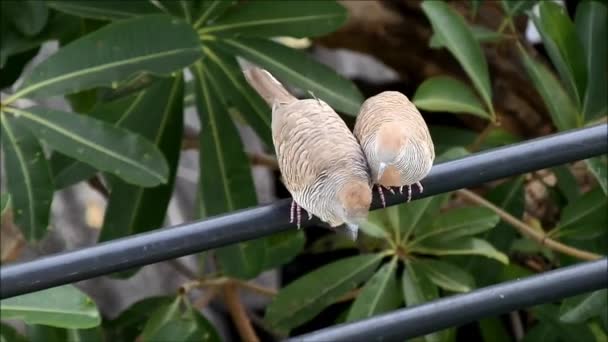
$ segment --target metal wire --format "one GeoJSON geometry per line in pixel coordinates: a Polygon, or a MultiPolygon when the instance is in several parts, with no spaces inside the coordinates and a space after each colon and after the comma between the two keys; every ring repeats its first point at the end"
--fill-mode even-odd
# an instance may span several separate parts
{"type": "Polygon", "coordinates": [[[489,317],[519,309],[553,301],[575,295],[608,287],[608,258],[587,262],[500,284],[478,289],[469,293],[447,297],[409,308],[394,311],[348,324],[341,324],[289,339],[288,342],[315,341],[349,342],[366,341],[402,341],[454,326],[465,324],[485,317],[489,317]]]}
{"type": "MultiPolygon", "coordinates": [[[[56,286],[83,280],[223,246],[242,241],[258,238],[289,229],[295,229],[294,225],[289,223],[290,199],[285,199],[272,204],[230,213],[225,215],[135,235],[72,251],[65,252],[10,266],[3,265],[0,271],[0,298],[7,298],[56,286]]],[[[461,188],[475,186],[488,181],[588,158],[608,152],[608,123],[585,128],[577,129],[471,155],[464,158],[435,165],[426,179],[422,181],[425,190],[421,196],[414,187],[413,200],[461,188]]],[[[405,195],[387,196],[387,206],[405,202],[405,195]]],[[[380,199],[374,198],[373,209],[380,208],[380,199]]],[[[316,219],[302,225],[320,224],[316,219]]]]}

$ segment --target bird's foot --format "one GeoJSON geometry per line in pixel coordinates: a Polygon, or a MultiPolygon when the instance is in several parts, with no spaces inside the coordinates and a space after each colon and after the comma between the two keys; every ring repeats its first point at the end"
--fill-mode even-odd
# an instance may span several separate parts
{"type": "Polygon", "coordinates": [[[384,195],[382,188],[382,186],[378,185],[377,185],[379,196],[381,200],[382,205],[385,209],[386,206],[386,203],[384,195]]]}
{"type": "MultiPolygon", "coordinates": [[[[301,225],[301,207],[294,201],[296,200],[292,200],[291,208],[290,213],[290,223],[294,223],[294,215],[296,220],[297,228],[300,229],[301,225]]],[[[309,220],[311,216],[309,212],[309,220]]]]}
{"type": "Polygon", "coordinates": [[[421,183],[420,182],[416,182],[417,187],[418,185],[419,192],[420,194],[423,193],[424,189],[421,183]]]}
{"type": "Polygon", "coordinates": [[[387,190],[392,194],[394,195],[395,194],[394,190],[390,187],[382,186],[385,190],[387,190]]]}

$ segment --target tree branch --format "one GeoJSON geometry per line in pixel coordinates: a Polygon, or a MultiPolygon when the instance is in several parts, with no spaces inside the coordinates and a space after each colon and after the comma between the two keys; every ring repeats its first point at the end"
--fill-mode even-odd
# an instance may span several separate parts
{"type": "Polygon", "coordinates": [[[235,324],[242,340],[246,342],[258,342],[260,341],[253,328],[250,320],[239,298],[237,285],[232,282],[227,282],[222,288],[226,305],[235,324]]]}

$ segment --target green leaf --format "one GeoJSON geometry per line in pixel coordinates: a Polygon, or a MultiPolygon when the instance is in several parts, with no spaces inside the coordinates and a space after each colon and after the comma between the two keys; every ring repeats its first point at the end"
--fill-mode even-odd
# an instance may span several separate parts
{"type": "Polygon", "coordinates": [[[416,261],[412,262],[422,273],[436,285],[448,291],[459,292],[468,292],[475,288],[475,282],[472,276],[464,270],[457,266],[450,263],[438,260],[428,259],[417,259],[416,261]]]}
{"type": "Polygon", "coordinates": [[[547,67],[531,58],[520,45],[519,47],[520,55],[522,59],[524,67],[535,88],[541,96],[548,109],[554,124],[560,130],[572,129],[577,127],[577,111],[574,104],[569,96],[564,90],[559,82],[547,67]]]}
{"type": "Polygon", "coordinates": [[[347,18],[347,10],[335,1],[287,1],[277,2],[265,1],[263,2],[248,2],[231,8],[219,19],[209,25],[202,28],[198,33],[205,34],[213,34],[233,36],[256,36],[263,37],[288,36],[300,38],[320,36],[334,31],[344,24],[347,18]]]}
{"type": "MultiPolygon", "coordinates": [[[[563,341],[595,341],[593,334],[588,325],[584,324],[570,324],[559,321],[559,306],[552,304],[546,304],[538,306],[532,308],[531,313],[541,322],[539,323],[548,325],[548,331],[556,335],[558,340],[563,341]]],[[[547,335],[528,336],[532,334],[532,330],[526,337],[524,341],[529,342],[538,341],[540,336],[542,341],[550,341],[551,339],[542,338],[547,335]]]]}
{"type": "Polygon", "coordinates": [[[133,17],[144,15],[159,13],[160,9],[147,0],[131,0],[127,1],[117,0],[89,0],[85,1],[75,0],[52,0],[47,2],[48,6],[59,11],[79,17],[90,18],[100,20],[114,20],[129,19],[133,17]]]}
{"type": "Polygon", "coordinates": [[[440,111],[456,113],[471,114],[486,119],[491,120],[492,116],[486,112],[483,106],[470,88],[464,83],[454,78],[446,76],[437,76],[425,80],[417,89],[412,101],[418,108],[429,111],[440,111]]]}
{"type": "Polygon", "coordinates": [[[142,342],[153,341],[217,341],[221,341],[214,327],[197,311],[187,304],[186,308],[182,310],[180,307],[183,298],[179,295],[172,303],[157,308],[147,322],[143,330],[141,337],[142,342]]]}
{"type": "Polygon", "coordinates": [[[277,330],[286,332],[312,318],[347,292],[370,277],[380,262],[382,255],[378,254],[365,254],[339,260],[321,267],[293,281],[281,290],[266,310],[266,321],[277,330]]]}
{"type": "Polygon", "coordinates": [[[430,125],[429,129],[435,148],[437,157],[455,146],[467,146],[473,143],[477,137],[477,133],[471,130],[458,128],[450,126],[444,126],[430,125]]]}
{"type": "MultiPolygon", "coordinates": [[[[237,130],[220,100],[221,96],[216,84],[211,79],[209,74],[204,74],[202,63],[197,63],[194,68],[197,107],[201,124],[200,145],[200,158],[201,176],[199,180],[203,211],[208,217],[249,207],[255,206],[257,201],[249,163],[237,130]]],[[[246,279],[254,277],[263,269],[264,259],[265,239],[258,239],[220,248],[216,252],[222,270],[227,275],[246,279]]]]}
{"type": "Polygon", "coordinates": [[[266,240],[265,258],[263,270],[266,270],[275,268],[288,263],[298,255],[302,250],[306,242],[306,238],[302,230],[297,230],[295,231],[286,231],[270,235],[266,240]]]}
{"type": "Polygon", "coordinates": [[[43,325],[26,325],[27,336],[30,342],[66,342],[67,338],[67,334],[68,330],[66,329],[43,325]]]}
{"type": "Polygon", "coordinates": [[[315,241],[307,248],[306,253],[316,254],[339,250],[350,249],[354,249],[357,247],[354,241],[345,234],[329,234],[320,238],[315,241]]]}
{"type": "Polygon", "coordinates": [[[183,131],[183,78],[179,77],[166,79],[155,84],[146,90],[140,100],[132,106],[131,114],[121,122],[120,126],[140,135],[149,140],[160,149],[168,161],[170,170],[167,183],[153,188],[140,187],[115,180],[110,180],[111,192],[105,214],[99,241],[106,241],[121,237],[143,232],[161,227],[165,218],[168,204],[173,192],[173,186],[180,154],[183,131]]]}
{"type": "Polygon", "coordinates": [[[447,241],[437,240],[428,240],[412,247],[411,251],[418,253],[438,256],[459,255],[476,255],[483,256],[494,259],[504,264],[508,264],[509,261],[507,256],[503,253],[497,250],[490,244],[487,241],[475,238],[466,237],[461,239],[447,241]]]}
{"type": "Polygon", "coordinates": [[[449,196],[449,194],[443,194],[425,198],[399,206],[399,229],[402,234],[402,241],[406,241],[409,237],[413,236],[419,232],[424,230],[431,222],[433,217],[437,215],[441,206],[445,203],[449,196]]]}
{"type": "Polygon", "coordinates": [[[198,12],[193,21],[195,21],[194,27],[197,28],[206,23],[213,23],[216,19],[221,18],[226,11],[238,2],[234,0],[213,0],[211,1],[205,1],[201,4],[198,12]]]}
{"type": "MultiPolygon", "coordinates": [[[[403,292],[407,307],[410,307],[426,303],[435,299],[439,298],[439,291],[436,285],[419,269],[418,264],[407,260],[405,269],[402,276],[402,282],[403,292]]],[[[453,328],[429,334],[424,336],[424,340],[428,342],[438,342],[445,341],[449,333],[453,328]]]]}
{"type": "MultiPolygon", "coordinates": [[[[494,31],[482,26],[475,25],[471,25],[470,28],[474,38],[481,43],[490,43],[497,42],[503,39],[503,34],[499,32],[494,31]]],[[[429,43],[429,47],[436,49],[446,47],[445,43],[439,35],[435,33],[431,37],[429,43]]]]}
{"type": "Polygon", "coordinates": [[[487,107],[493,115],[492,97],[490,81],[487,63],[482,51],[480,45],[475,39],[468,25],[462,17],[449,7],[447,3],[441,1],[427,0],[422,3],[422,9],[427,17],[430,21],[434,31],[442,41],[446,42],[447,48],[458,61],[472,81],[485,103],[487,107]]]}
{"type": "Polygon", "coordinates": [[[480,146],[479,150],[483,150],[517,143],[522,141],[523,139],[519,136],[508,131],[508,130],[501,127],[493,127],[488,133],[480,146]]]}
{"type": "Polygon", "coordinates": [[[450,210],[439,215],[433,222],[430,229],[417,237],[413,243],[418,243],[432,237],[442,241],[447,241],[481,233],[490,229],[496,226],[500,219],[492,210],[484,207],[464,207],[450,210]]]}
{"type": "Polygon", "coordinates": [[[583,323],[593,317],[597,316],[608,309],[608,290],[604,289],[603,290],[599,290],[589,293],[565,299],[560,309],[560,316],[559,321],[567,323],[583,323]]]}
{"type": "Polygon", "coordinates": [[[395,257],[391,262],[384,265],[378,270],[370,280],[368,280],[362,290],[353,303],[347,317],[346,322],[350,322],[371,317],[375,315],[393,310],[401,306],[402,296],[397,282],[396,275],[397,260],[395,257]]]}
{"type": "Polygon", "coordinates": [[[608,171],[607,173],[608,165],[608,157],[605,155],[584,160],[589,170],[595,177],[604,193],[608,195],[608,171]]]}
{"type": "MultiPolygon", "coordinates": [[[[273,146],[271,131],[271,117],[270,108],[251,86],[246,81],[239,65],[234,56],[227,54],[218,49],[210,49],[203,46],[203,51],[208,58],[205,63],[206,69],[221,90],[222,97],[228,106],[233,106],[237,107],[245,121],[255,130],[258,135],[265,143],[269,147],[273,146]]],[[[214,47],[213,43],[208,46],[214,47]]]]}
{"type": "Polygon", "coordinates": [[[13,108],[4,108],[15,116],[17,122],[25,125],[51,148],[66,155],[84,162],[100,170],[110,172],[130,183],[145,186],[154,186],[167,181],[169,171],[166,160],[160,151],[149,141],[138,135],[96,119],[81,115],[38,107],[30,107],[24,110],[13,108]]]}
{"type": "Polygon", "coordinates": [[[360,92],[352,82],[339,75],[332,69],[312,59],[304,53],[265,39],[253,38],[220,39],[220,46],[230,52],[240,56],[266,69],[278,79],[297,87],[306,92],[311,91],[317,97],[325,101],[337,111],[341,111],[351,115],[356,115],[363,101],[363,97],[360,92]]]}
{"type": "Polygon", "coordinates": [[[106,341],[135,341],[140,334],[146,322],[155,312],[159,307],[168,307],[172,303],[173,298],[166,296],[156,296],[152,297],[148,297],[133,304],[129,308],[125,310],[116,318],[112,320],[105,320],[103,325],[106,335],[106,341]]]}
{"type": "Polygon", "coordinates": [[[0,7],[3,19],[9,22],[22,34],[26,36],[34,36],[41,32],[45,26],[49,16],[48,8],[45,2],[36,0],[22,0],[18,1],[8,0],[3,0],[0,7]]]}
{"type": "Polygon", "coordinates": [[[9,209],[11,205],[10,200],[10,194],[8,193],[1,193],[0,196],[0,216],[3,216],[7,210],[8,209],[9,209]]]}
{"type": "Polygon", "coordinates": [[[6,183],[7,189],[11,196],[11,206],[13,210],[15,223],[29,242],[39,241],[46,233],[49,222],[50,209],[53,196],[53,184],[49,167],[42,148],[34,135],[14,119],[3,113],[1,115],[2,141],[2,147],[4,154],[4,165],[6,173],[6,183]]]}
{"type": "Polygon", "coordinates": [[[606,114],[608,108],[606,95],[608,92],[608,81],[606,76],[608,72],[608,65],[607,46],[605,40],[607,33],[608,10],[605,2],[595,1],[581,1],[576,9],[575,22],[576,30],[582,46],[585,58],[588,78],[585,95],[583,102],[583,112],[585,120],[588,121],[606,114]]]}
{"type": "Polygon", "coordinates": [[[532,15],[532,19],[543,40],[543,44],[553,64],[556,68],[568,91],[577,104],[582,104],[587,82],[587,72],[583,48],[578,36],[574,25],[566,13],[565,8],[551,1],[543,1],[539,3],[539,16],[532,15]]]}
{"type": "Polygon", "coordinates": [[[504,342],[513,342],[509,334],[502,322],[500,318],[494,317],[482,319],[478,321],[480,331],[483,341],[504,342]]]}
{"type": "Polygon", "coordinates": [[[580,195],[580,189],[575,178],[573,174],[567,166],[563,165],[557,167],[551,168],[557,178],[557,187],[564,197],[567,199],[568,203],[574,202],[580,195]]]}
{"type": "Polygon", "coordinates": [[[537,2],[536,0],[502,0],[501,3],[507,17],[513,17],[531,9],[537,2]]]}
{"type": "Polygon", "coordinates": [[[180,20],[163,15],[149,15],[115,22],[72,42],[35,67],[17,92],[6,99],[6,103],[27,95],[31,97],[41,97],[71,93],[100,86],[107,86],[136,74],[144,72],[156,75],[166,75],[180,70],[196,61],[202,54],[198,36],[191,26],[180,20]]]}
{"type": "Polygon", "coordinates": [[[608,224],[608,211],[606,211],[607,198],[603,191],[598,186],[596,188],[584,194],[577,200],[569,204],[563,209],[557,234],[560,236],[569,236],[576,239],[593,239],[604,233],[608,224]]]}
{"type": "Polygon", "coordinates": [[[82,292],[72,285],[61,286],[27,294],[6,299],[0,301],[0,312],[3,319],[15,319],[23,321],[27,324],[39,324],[57,327],[66,328],[82,329],[91,328],[99,325],[101,321],[100,315],[94,302],[82,292]]]}
{"type": "Polygon", "coordinates": [[[3,323],[0,322],[0,341],[3,342],[28,342],[28,340],[15,329],[10,325],[3,323]]]}
{"type": "Polygon", "coordinates": [[[372,211],[368,214],[367,220],[360,224],[360,228],[364,233],[372,237],[384,239],[389,237],[389,233],[393,227],[390,227],[387,217],[388,211],[393,211],[397,209],[393,207],[390,207],[385,209],[372,211]]]}

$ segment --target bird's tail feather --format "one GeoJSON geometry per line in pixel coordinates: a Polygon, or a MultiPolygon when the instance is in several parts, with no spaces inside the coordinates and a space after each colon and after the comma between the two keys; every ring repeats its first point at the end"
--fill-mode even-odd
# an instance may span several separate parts
{"type": "Polygon", "coordinates": [[[283,104],[288,104],[297,100],[294,96],[287,91],[287,89],[266,70],[258,67],[254,67],[244,70],[243,72],[247,81],[267,103],[271,107],[279,103],[283,104]]]}

